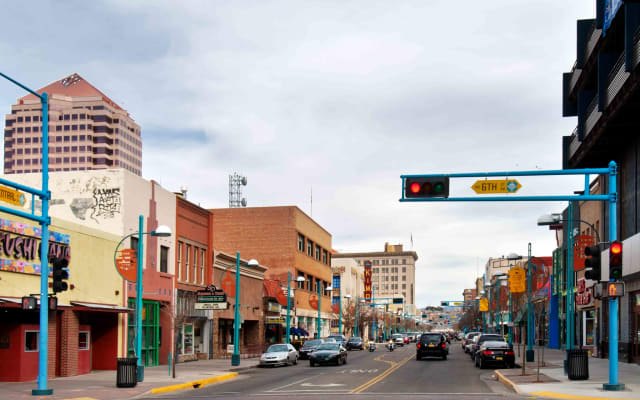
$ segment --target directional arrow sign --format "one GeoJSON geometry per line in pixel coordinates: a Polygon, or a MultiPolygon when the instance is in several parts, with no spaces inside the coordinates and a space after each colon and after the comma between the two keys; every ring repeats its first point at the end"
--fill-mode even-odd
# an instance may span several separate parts
{"type": "Polygon", "coordinates": [[[479,180],[474,183],[471,187],[477,194],[483,194],[506,193],[516,193],[522,186],[518,181],[513,179],[509,180],[505,179],[503,180],[479,180]]]}

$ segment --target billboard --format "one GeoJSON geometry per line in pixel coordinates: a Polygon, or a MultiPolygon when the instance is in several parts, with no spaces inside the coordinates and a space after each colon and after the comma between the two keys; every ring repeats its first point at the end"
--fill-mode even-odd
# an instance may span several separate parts
{"type": "Polygon", "coordinates": [[[364,263],[364,296],[367,302],[371,302],[372,292],[372,265],[371,261],[367,260],[364,263]]]}

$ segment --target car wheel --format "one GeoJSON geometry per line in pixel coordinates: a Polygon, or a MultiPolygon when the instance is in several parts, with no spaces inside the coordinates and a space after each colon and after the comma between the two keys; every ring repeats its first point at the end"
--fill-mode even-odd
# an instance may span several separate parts
{"type": "Polygon", "coordinates": [[[312,361],[310,361],[310,367],[314,367],[315,365],[316,364],[312,361]]]}
{"type": "Polygon", "coordinates": [[[297,365],[298,361],[298,357],[296,357],[293,362],[293,365],[297,365]]]}
{"type": "Polygon", "coordinates": [[[480,369],[484,369],[484,364],[483,366],[482,358],[479,358],[478,363],[479,370],[480,369]]]}
{"type": "Polygon", "coordinates": [[[345,357],[344,360],[343,364],[347,364],[347,357],[345,357]]]}

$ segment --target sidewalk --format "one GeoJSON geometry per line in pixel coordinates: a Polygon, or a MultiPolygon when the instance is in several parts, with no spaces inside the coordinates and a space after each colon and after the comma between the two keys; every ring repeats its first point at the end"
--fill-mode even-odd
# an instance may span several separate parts
{"type": "MultiPolygon", "coordinates": [[[[544,360],[545,366],[540,368],[540,379],[537,383],[537,362],[526,362],[525,376],[521,376],[522,368],[495,370],[496,377],[507,386],[510,387],[518,393],[542,397],[562,399],[574,399],[597,400],[610,399],[629,399],[640,400],[640,365],[624,363],[618,363],[618,381],[625,384],[627,390],[621,391],[605,391],[601,388],[603,383],[608,383],[609,359],[589,357],[589,379],[572,381],[564,374],[564,360],[566,356],[566,351],[551,349],[544,349],[544,360]]],[[[536,349],[536,361],[539,353],[536,349]]]]}
{"type": "Polygon", "coordinates": [[[54,390],[53,396],[31,396],[32,389],[37,389],[37,381],[16,383],[6,382],[0,382],[0,399],[5,400],[30,399],[78,399],[76,398],[103,400],[128,399],[159,389],[170,391],[183,389],[175,385],[186,384],[190,389],[194,384],[202,386],[216,382],[235,378],[239,372],[256,367],[259,362],[259,358],[241,359],[240,366],[232,367],[230,359],[205,360],[176,364],[176,378],[172,379],[169,375],[167,365],[145,368],[144,373],[144,382],[139,382],[135,388],[117,388],[116,383],[116,371],[95,371],[88,374],[69,377],[49,379],[47,387],[54,390]]]}

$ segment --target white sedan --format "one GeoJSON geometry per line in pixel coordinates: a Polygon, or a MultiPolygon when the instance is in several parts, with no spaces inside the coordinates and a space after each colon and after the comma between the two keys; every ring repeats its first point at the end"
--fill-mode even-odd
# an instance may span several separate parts
{"type": "Polygon", "coordinates": [[[279,365],[296,365],[299,357],[298,351],[290,344],[273,344],[260,356],[260,366],[265,366],[270,365],[274,366],[279,365]]]}

